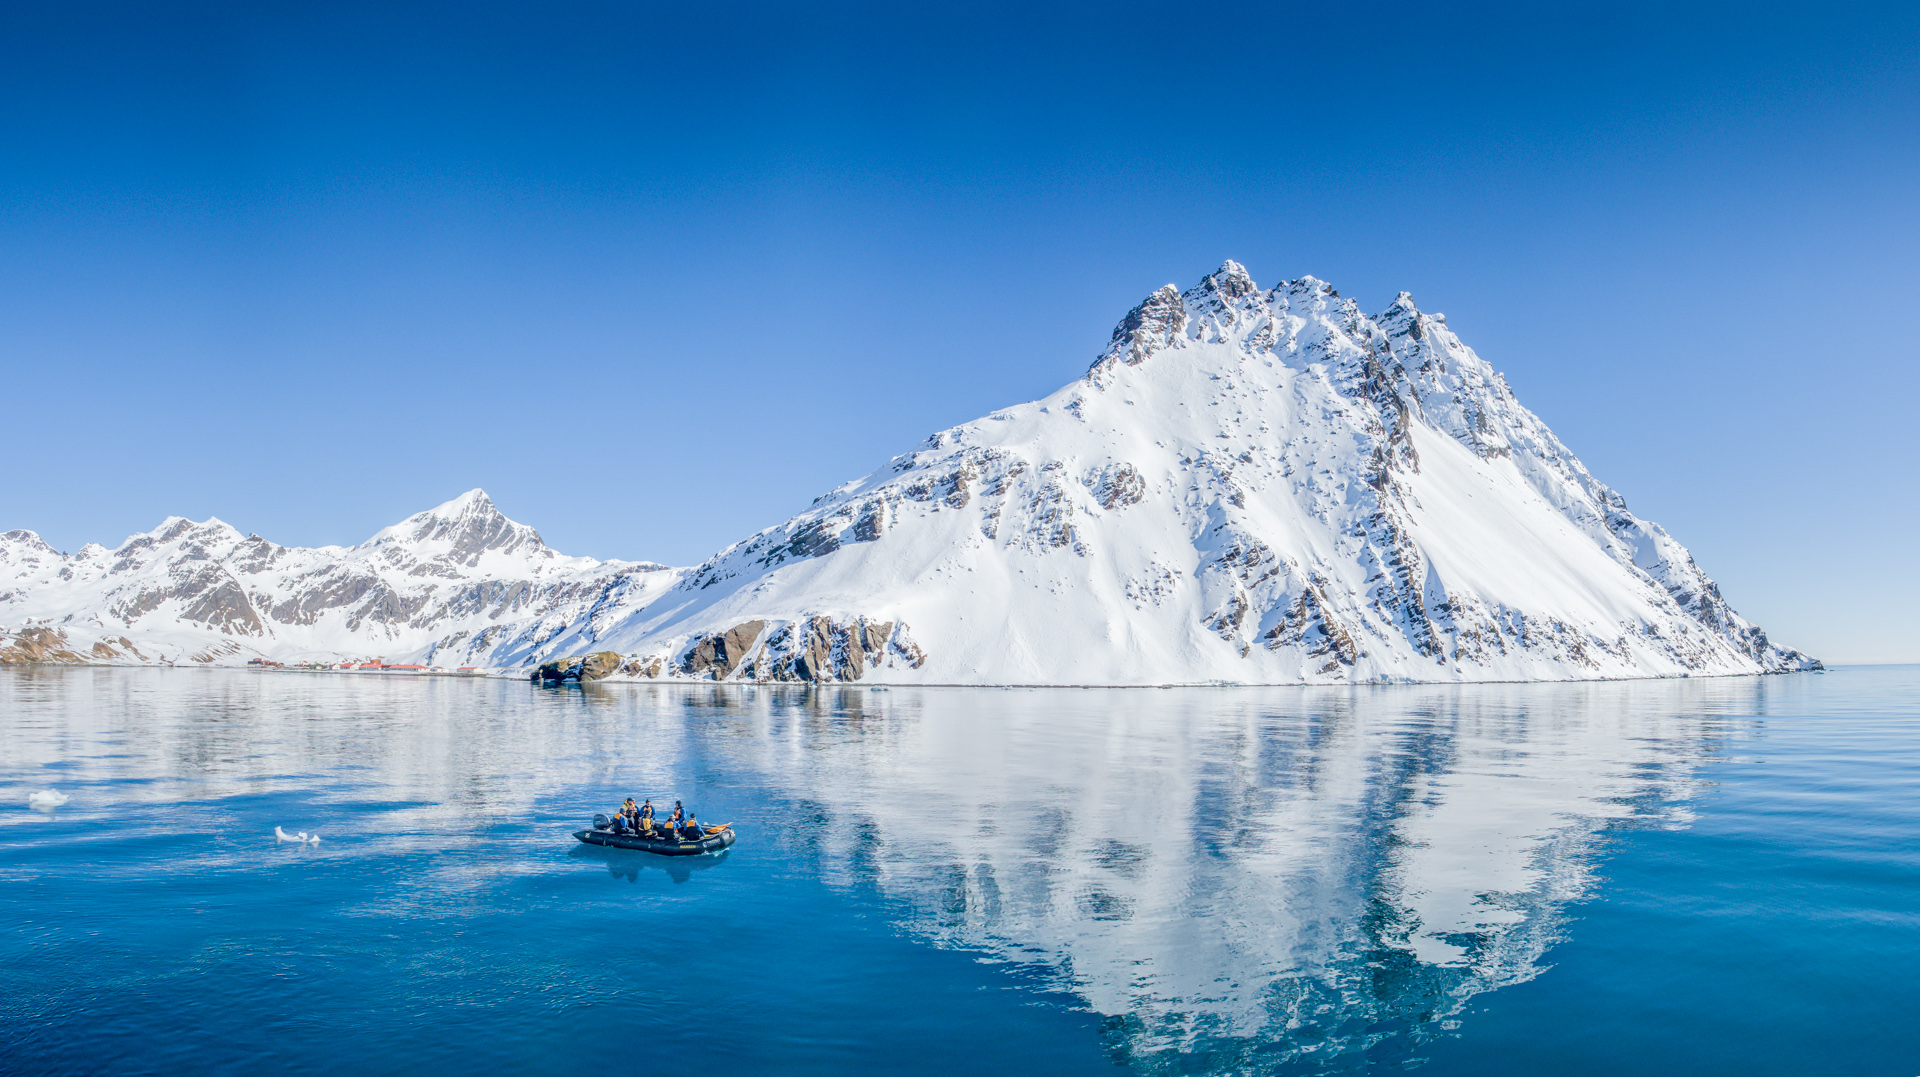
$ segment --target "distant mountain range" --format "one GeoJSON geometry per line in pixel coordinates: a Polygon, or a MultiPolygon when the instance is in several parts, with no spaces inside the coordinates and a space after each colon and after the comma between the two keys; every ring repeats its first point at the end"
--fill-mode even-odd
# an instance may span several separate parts
{"type": "Polygon", "coordinates": [[[227,663],[368,656],[505,669],[596,651],[613,677],[719,680],[1049,684],[1310,683],[1570,679],[1780,672],[1820,668],[1737,615],[1680,544],[1593,477],[1483,360],[1405,294],[1374,317],[1310,276],[1263,291],[1231,261],[1184,293],[1169,284],[1128,313],[1086,376],[1051,395],[936,434],[874,472],[819,497],[810,509],[687,568],[560,556],[476,490],[349,547],[285,548],[220,523],[172,519],[110,551],[95,544],[63,555],[26,530],[0,537],[0,661],[227,663]]]}
{"type": "Polygon", "coordinates": [[[176,516],[110,550],[93,543],[70,555],[54,551],[30,530],[0,534],[0,652],[20,661],[240,663],[256,656],[295,661],[369,656],[475,664],[512,664],[534,654],[545,639],[578,623],[612,600],[657,596],[683,574],[665,566],[564,556],[548,548],[534,529],[509,520],[477,489],[383,530],[357,547],[286,548],[213,519],[199,524],[176,516]]]}

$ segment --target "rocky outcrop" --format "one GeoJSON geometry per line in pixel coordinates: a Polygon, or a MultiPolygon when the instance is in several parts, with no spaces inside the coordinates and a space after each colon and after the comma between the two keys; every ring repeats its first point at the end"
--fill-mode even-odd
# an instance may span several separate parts
{"type": "MultiPolygon", "coordinates": [[[[43,627],[27,627],[12,633],[0,629],[0,665],[57,664],[84,664],[90,661],[88,655],[76,650],[66,631],[43,627]]],[[[95,644],[96,653],[100,645],[95,644]]]]}
{"type": "Polygon", "coordinates": [[[1133,464],[1117,463],[1106,466],[1090,476],[1087,484],[1100,507],[1109,511],[1140,503],[1146,495],[1147,489],[1145,481],[1133,464]]]}
{"type": "Polygon", "coordinates": [[[537,667],[534,676],[538,679],[591,681],[603,679],[621,670],[626,659],[616,652],[604,651],[545,662],[537,667]]]}
{"type": "Polygon", "coordinates": [[[671,677],[770,683],[788,682],[819,683],[859,681],[876,671],[892,668],[919,669],[927,659],[904,623],[857,617],[847,620],[817,615],[791,622],[747,621],[721,632],[698,635],[688,642],[675,661],[656,655],[630,657],[620,669],[626,675],[650,678],[671,677]]]}
{"type": "Polygon", "coordinates": [[[665,658],[659,655],[636,655],[628,658],[621,666],[619,672],[626,677],[657,679],[668,672],[670,668],[665,658]]]}
{"type": "Polygon", "coordinates": [[[1171,283],[1161,288],[1128,313],[1116,327],[1108,346],[1097,367],[1109,370],[1115,363],[1137,366],[1178,339],[1188,325],[1188,313],[1179,291],[1171,283]]]}
{"type": "Polygon", "coordinates": [[[1326,661],[1318,672],[1324,675],[1341,667],[1354,665],[1362,654],[1350,629],[1331,611],[1322,590],[1325,580],[1309,581],[1295,598],[1280,621],[1263,636],[1267,646],[1274,649],[1298,647],[1311,659],[1326,661]]]}
{"type": "Polygon", "coordinates": [[[766,626],[765,620],[754,620],[734,626],[725,632],[698,638],[681,661],[681,671],[691,677],[724,680],[738,667],[758,641],[766,626]]]}
{"type": "Polygon", "coordinates": [[[623,656],[615,652],[603,651],[585,655],[580,664],[581,680],[597,680],[612,675],[619,668],[623,661],[623,656]]]}

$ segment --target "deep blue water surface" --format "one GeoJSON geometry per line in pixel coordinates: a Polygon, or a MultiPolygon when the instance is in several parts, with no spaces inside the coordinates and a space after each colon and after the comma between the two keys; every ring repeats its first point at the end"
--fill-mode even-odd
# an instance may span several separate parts
{"type": "Polygon", "coordinates": [[[1920,668],[1882,666],[1791,677],[1598,684],[1271,690],[795,690],[609,685],[542,691],[521,682],[198,670],[0,670],[0,1070],[9,1073],[846,1073],[1333,1073],[1413,1070],[1425,1074],[1918,1074],[1920,1063],[1920,668]],[[627,795],[686,800],[706,821],[735,821],[741,842],[719,859],[673,860],[579,845],[568,833],[627,795]],[[51,815],[26,808],[28,793],[52,787],[72,797],[51,815]],[[320,846],[276,844],[274,827],[319,832],[320,846]]]}

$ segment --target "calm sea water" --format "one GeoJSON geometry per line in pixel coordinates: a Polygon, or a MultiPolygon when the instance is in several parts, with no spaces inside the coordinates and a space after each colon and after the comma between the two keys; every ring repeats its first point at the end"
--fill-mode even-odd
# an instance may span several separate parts
{"type": "Polygon", "coordinates": [[[520,682],[170,670],[0,671],[0,1064],[6,1073],[277,1072],[1031,1073],[1816,1074],[1920,1074],[1920,667],[1875,667],[1783,678],[1345,690],[804,690],[606,685],[543,691],[520,682]],[[675,860],[579,845],[568,833],[628,795],[684,800],[710,822],[735,821],[741,842],[719,859],[675,860]],[[27,794],[52,786],[72,799],[51,815],[27,809],[27,794]],[[276,845],[274,827],[321,833],[320,846],[276,845]]]}

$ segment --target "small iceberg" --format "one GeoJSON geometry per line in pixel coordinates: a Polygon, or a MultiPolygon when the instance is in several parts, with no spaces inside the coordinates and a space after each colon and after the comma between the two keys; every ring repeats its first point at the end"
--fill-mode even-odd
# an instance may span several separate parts
{"type": "Polygon", "coordinates": [[[49,814],[69,801],[70,797],[50,788],[44,791],[35,792],[31,793],[28,799],[28,805],[31,809],[49,814]]]}
{"type": "Polygon", "coordinates": [[[311,835],[303,831],[292,834],[287,833],[282,827],[276,825],[274,833],[277,842],[291,842],[316,845],[320,843],[320,837],[317,833],[311,835]]]}

